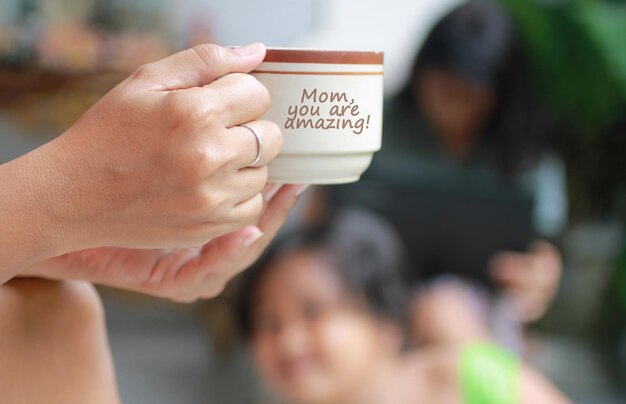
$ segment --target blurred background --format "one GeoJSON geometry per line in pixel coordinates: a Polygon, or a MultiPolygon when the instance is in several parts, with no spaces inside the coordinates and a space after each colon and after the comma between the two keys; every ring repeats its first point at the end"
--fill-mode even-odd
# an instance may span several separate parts
{"type": "MultiPolygon", "coordinates": [[[[502,0],[498,2],[512,23],[525,69],[488,73],[466,61],[489,60],[489,47],[505,46],[499,41],[475,41],[477,56],[457,53],[450,57],[435,43],[423,49],[434,27],[464,1],[454,0],[285,0],[244,1],[190,0],[81,0],[1,0],[0,5],[0,164],[17,157],[62,134],[86,109],[139,65],[206,41],[232,46],[257,41],[274,46],[385,50],[385,149],[363,181],[356,185],[311,189],[291,220],[290,227],[323,220],[325,211],[346,203],[374,210],[396,224],[420,271],[408,277],[411,285],[437,271],[487,279],[487,257],[504,249],[525,249],[536,239],[546,240],[559,251],[562,274],[557,280],[558,292],[538,318],[519,322],[524,356],[574,401],[584,403],[613,403],[626,401],[626,215],[626,1],[616,0],[502,0]],[[471,141],[444,118],[428,118],[448,113],[422,99],[454,87],[437,69],[423,69],[447,62],[468,67],[458,75],[469,83],[468,95],[487,88],[485,102],[505,125],[490,127],[487,131],[507,130],[506,125],[524,127],[520,136],[492,137],[471,141]],[[403,149],[406,124],[415,115],[442,133],[441,144],[427,138],[412,154],[403,149]],[[501,77],[523,77],[515,91],[500,92],[501,77]],[[438,259],[440,249],[456,257],[456,261],[438,259]],[[472,155],[496,155],[494,165],[472,155]]],[[[235,334],[229,296],[187,306],[108,289],[101,289],[122,399],[130,403],[258,403],[264,392],[253,367],[245,343],[235,334]]],[[[460,115],[446,119],[484,126],[460,115]]],[[[492,37],[502,39],[508,34],[496,30],[492,37]]]]}

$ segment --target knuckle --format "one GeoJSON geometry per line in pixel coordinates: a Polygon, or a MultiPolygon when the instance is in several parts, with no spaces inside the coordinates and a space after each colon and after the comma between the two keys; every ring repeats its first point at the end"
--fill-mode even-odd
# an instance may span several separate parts
{"type": "Polygon", "coordinates": [[[257,169],[257,170],[259,177],[256,184],[258,190],[260,193],[268,182],[269,178],[269,171],[267,166],[262,166],[257,169]]]}
{"type": "Polygon", "coordinates": [[[263,197],[259,194],[245,204],[227,212],[225,218],[227,222],[231,224],[232,231],[240,229],[248,225],[254,224],[261,213],[263,209],[263,197]]]}
{"type": "Polygon", "coordinates": [[[235,78],[234,86],[239,88],[242,94],[246,94],[246,96],[251,105],[255,105],[265,113],[270,108],[271,102],[271,97],[268,89],[255,77],[249,74],[237,74],[235,78]]]}
{"type": "Polygon", "coordinates": [[[147,63],[140,66],[136,69],[134,71],[131,75],[132,80],[144,80],[153,78],[155,74],[155,65],[151,63],[147,63]]]}
{"type": "Polygon", "coordinates": [[[167,93],[163,100],[164,111],[163,111],[166,115],[171,120],[173,124],[178,126],[185,121],[185,111],[187,108],[186,101],[179,91],[173,91],[167,93]]]}
{"type": "Polygon", "coordinates": [[[238,159],[241,152],[237,147],[234,147],[233,143],[229,142],[225,138],[225,141],[221,143],[219,147],[216,148],[216,159],[220,166],[222,166],[233,163],[238,159]]]}
{"type": "Polygon", "coordinates": [[[194,211],[204,217],[210,217],[214,219],[223,203],[223,198],[213,193],[208,192],[199,192],[195,199],[194,204],[194,211]]]}
{"type": "Polygon", "coordinates": [[[250,75],[245,75],[252,79],[251,87],[253,88],[253,93],[256,99],[255,100],[264,112],[268,111],[271,105],[271,96],[269,90],[259,81],[254,77],[250,75]]]}
{"type": "Polygon", "coordinates": [[[262,196],[260,194],[256,199],[257,202],[256,203],[254,209],[254,217],[257,218],[262,214],[264,207],[264,201],[262,196]]]}
{"type": "Polygon", "coordinates": [[[195,179],[203,179],[209,176],[219,169],[223,164],[223,157],[221,152],[212,148],[200,147],[196,147],[190,149],[184,159],[182,159],[185,166],[183,172],[195,179]]]}
{"type": "Polygon", "coordinates": [[[279,125],[274,122],[270,121],[268,121],[268,133],[271,134],[270,137],[275,144],[277,148],[277,151],[281,149],[283,145],[283,137],[281,129],[279,125]]]}
{"type": "Polygon", "coordinates": [[[201,128],[203,126],[206,119],[213,114],[209,105],[208,105],[188,98],[184,100],[182,109],[179,116],[187,125],[185,126],[192,130],[201,128]]]}
{"type": "Polygon", "coordinates": [[[213,221],[219,219],[218,215],[221,204],[220,197],[203,190],[198,189],[191,193],[179,206],[179,213],[198,224],[189,229],[191,237],[201,240],[207,233],[210,228],[213,221]],[[206,228],[208,225],[209,229],[206,228]],[[199,221],[202,223],[197,223],[199,221]]]}
{"type": "Polygon", "coordinates": [[[264,207],[263,197],[258,193],[249,205],[248,211],[244,213],[244,220],[254,220],[261,214],[264,207]]]}
{"type": "Polygon", "coordinates": [[[224,50],[222,47],[212,44],[202,44],[193,47],[192,49],[196,54],[206,65],[211,66],[217,63],[223,59],[224,54],[224,50]]]}
{"type": "Polygon", "coordinates": [[[167,93],[165,100],[165,110],[167,114],[173,121],[173,125],[178,128],[184,128],[187,130],[192,130],[194,126],[202,122],[209,112],[207,107],[197,101],[192,92],[172,91],[167,93]]]}

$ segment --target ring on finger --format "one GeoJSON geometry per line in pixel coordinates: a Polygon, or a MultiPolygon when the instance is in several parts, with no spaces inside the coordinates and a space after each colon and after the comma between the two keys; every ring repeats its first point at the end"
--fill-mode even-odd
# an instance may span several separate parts
{"type": "Polygon", "coordinates": [[[255,137],[257,145],[257,154],[254,160],[248,167],[254,167],[261,161],[263,153],[264,143],[263,145],[263,140],[259,133],[253,127],[248,125],[243,124],[238,126],[248,129],[255,137]]]}

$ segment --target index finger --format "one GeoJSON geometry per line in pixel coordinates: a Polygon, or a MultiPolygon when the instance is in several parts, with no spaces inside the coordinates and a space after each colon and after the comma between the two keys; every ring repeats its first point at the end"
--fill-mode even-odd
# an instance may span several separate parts
{"type": "Polygon", "coordinates": [[[141,81],[147,81],[152,83],[153,89],[164,91],[185,89],[204,86],[229,73],[238,72],[246,73],[252,71],[263,59],[265,55],[265,45],[256,43],[244,47],[232,49],[212,44],[203,44],[177,53],[156,62],[147,64],[139,68],[132,77],[141,81]]]}

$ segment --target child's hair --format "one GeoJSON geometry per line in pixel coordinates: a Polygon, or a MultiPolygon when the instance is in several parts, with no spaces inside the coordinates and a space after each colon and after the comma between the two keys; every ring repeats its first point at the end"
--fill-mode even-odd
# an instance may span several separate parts
{"type": "Polygon", "coordinates": [[[390,321],[404,328],[405,323],[406,297],[400,277],[404,264],[404,255],[400,241],[391,226],[381,219],[368,212],[357,210],[344,210],[336,213],[324,224],[299,231],[281,238],[244,276],[237,300],[237,313],[242,332],[248,338],[252,333],[252,309],[256,299],[258,286],[263,277],[275,261],[292,252],[305,251],[317,254],[320,259],[327,259],[330,267],[334,270],[348,292],[357,299],[362,299],[371,313],[384,321],[390,321]]]}
{"type": "Polygon", "coordinates": [[[539,113],[538,105],[534,103],[533,97],[530,87],[530,75],[526,59],[517,32],[511,19],[501,7],[489,0],[471,0],[455,9],[438,22],[430,33],[415,60],[410,82],[403,91],[401,96],[411,107],[415,107],[416,87],[415,79],[423,69],[431,67],[444,69],[459,75],[467,80],[493,89],[497,99],[496,107],[486,130],[490,143],[494,149],[497,162],[502,171],[509,174],[534,162],[543,145],[543,141],[548,131],[545,117],[539,113]]]}

